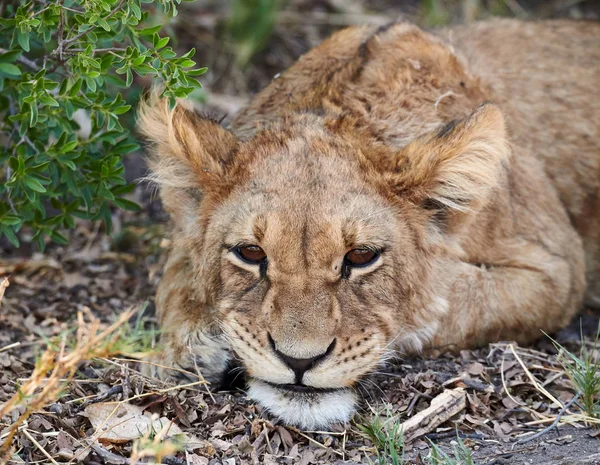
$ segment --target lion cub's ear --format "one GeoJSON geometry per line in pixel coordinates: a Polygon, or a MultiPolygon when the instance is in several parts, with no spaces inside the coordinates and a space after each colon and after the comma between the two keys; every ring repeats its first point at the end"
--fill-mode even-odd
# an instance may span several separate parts
{"type": "Polygon", "coordinates": [[[156,182],[159,186],[163,204],[177,225],[184,229],[194,227],[198,207],[204,194],[212,189],[216,189],[223,184],[228,162],[239,144],[236,136],[210,119],[199,116],[183,102],[178,102],[174,108],[170,108],[168,100],[159,98],[155,92],[139,108],[139,127],[141,132],[151,143],[149,162],[151,173],[149,179],[156,182]]]}
{"type": "Polygon", "coordinates": [[[450,123],[439,131],[412,142],[399,153],[396,160],[393,181],[397,192],[408,197],[426,209],[433,210],[434,218],[444,221],[446,228],[451,229],[458,226],[487,203],[497,188],[501,185],[510,153],[504,118],[499,108],[491,104],[487,104],[480,107],[464,120],[450,123]]]}

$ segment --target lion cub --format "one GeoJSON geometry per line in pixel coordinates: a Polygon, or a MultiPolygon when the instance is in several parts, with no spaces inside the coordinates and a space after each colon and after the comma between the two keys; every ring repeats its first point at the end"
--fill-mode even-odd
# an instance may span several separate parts
{"type": "Polygon", "coordinates": [[[383,28],[355,27],[339,32],[300,59],[253,100],[227,128],[196,114],[183,102],[171,110],[166,102],[154,97],[141,108],[141,129],[154,146],[150,165],[164,204],[174,220],[173,246],[155,302],[164,332],[162,365],[198,373],[217,384],[235,357],[247,370],[249,395],[285,422],[311,429],[350,419],[358,400],[353,386],[395,351],[405,354],[432,348],[468,348],[505,338],[525,343],[568,323],[583,302],[585,291],[589,301],[599,297],[600,221],[600,107],[596,92],[600,77],[600,24],[564,21],[528,23],[506,20],[450,29],[435,36],[409,24],[391,24],[383,28]]]}

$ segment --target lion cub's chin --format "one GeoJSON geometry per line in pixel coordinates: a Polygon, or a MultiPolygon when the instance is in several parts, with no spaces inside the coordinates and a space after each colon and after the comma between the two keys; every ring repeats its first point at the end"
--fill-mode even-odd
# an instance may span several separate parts
{"type": "Polygon", "coordinates": [[[248,396],[258,402],[273,415],[277,417],[285,424],[296,426],[305,430],[311,430],[324,429],[335,423],[341,423],[349,421],[356,409],[357,397],[352,389],[346,388],[330,390],[298,391],[276,386],[256,379],[250,379],[248,385],[248,396]]]}

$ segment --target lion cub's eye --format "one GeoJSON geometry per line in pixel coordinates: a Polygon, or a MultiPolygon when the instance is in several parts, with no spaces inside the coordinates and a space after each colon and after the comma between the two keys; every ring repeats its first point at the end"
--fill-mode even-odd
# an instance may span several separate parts
{"type": "Polygon", "coordinates": [[[234,249],[239,258],[248,263],[253,264],[259,264],[263,262],[266,258],[266,254],[260,247],[251,245],[249,246],[245,246],[237,247],[234,249]]]}
{"type": "Polygon", "coordinates": [[[380,254],[370,249],[362,248],[358,248],[352,250],[346,254],[344,260],[349,266],[356,267],[364,267],[369,265],[376,261],[380,254]]]}

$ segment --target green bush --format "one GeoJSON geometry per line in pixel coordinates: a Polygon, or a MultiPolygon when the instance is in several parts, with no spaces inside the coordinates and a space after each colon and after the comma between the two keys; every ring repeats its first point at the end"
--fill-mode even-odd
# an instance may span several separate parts
{"type": "MultiPolygon", "coordinates": [[[[150,0],[36,0],[0,4],[0,180],[0,236],[6,236],[14,246],[19,246],[18,233],[23,226],[31,227],[34,242],[43,251],[47,237],[61,244],[68,243],[63,230],[74,227],[74,218],[105,222],[108,232],[111,226],[111,207],[134,210],[139,206],[123,197],[134,189],[125,181],[122,156],[139,148],[130,132],[121,125],[134,119],[125,115],[131,110],[126,91],[132,84],[135,75],[146,76],[163,85],[165,95],[172,99],[186,96],[201,85],[196,80],[206,69],[195,69],[194,49],[179,57],[169,45],[169,37],[159,36],[161,25],[152,25],[149,12],[142,10],[143,3],[154,3],[150,0]],[[75,120],[92,126],[84,130],[75,120]]],[[[156,0],[168,16],[176,15],[180,0],[156,0]]]]}

